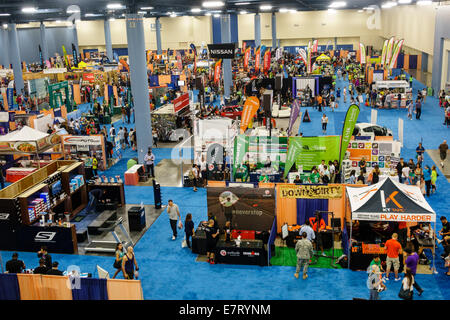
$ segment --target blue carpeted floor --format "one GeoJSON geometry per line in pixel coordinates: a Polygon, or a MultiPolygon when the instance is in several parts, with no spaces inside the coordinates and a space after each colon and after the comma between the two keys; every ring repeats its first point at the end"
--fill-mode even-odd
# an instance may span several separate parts
{"type": "MultiPolygon", "coordinates": [[[[187,248],[181,248],[182,233],[175,242],[171,240],[171,231],[167,215],[163,213],[155,222],[135,247],[145,299],[189,299],[194,300],[225,299],[281,299],[285,300],[306,299],[347,300],[354,298],[368,298],[368,290],[366,286],[366,273],[347,270],[319,269],[310,269],[308,281],[298,280],[293,277],[294,267],[263,267],[224,265],[210,265],[206,263],[195,262],[196,257],[187,248]]],[[[444,138],[448,136],[448,130],[442,124],[442,116],[435,98],[427,97],[421,120],[406,120],[406,110],[378,110],[378,123],[391,128],[396,138],[398,117],[405,119],[405,132],[402,156],[408,159],[414,157],[416,144],[422,139],[425,148],[436,148],[444,138]]],[[[162,195],[164,205],[170,198],[179,205],[183,217],[188,213],[192,213],[195,225],[206,217],[206,191],[202,189],[195,193],[189,188],[162,187],[162,195]]],[[[446,276],[443,261],[439,256],[443,251],[438,248],[436,264],[439,275],[418,275],[416,279],[425,290],[423,297],[414,297],[418,300],[433,300],[450,299],[450,277],[446,276]]],[[[64,255],[53,254],[54,259],[60,262],[61,270],[73,264],[80,266],[82,271],[95,273],[95,265],[98,264],[113,274],[113,258],[90,256],[64,255]]],[[[438,192],[429,198],[429,202],[439,217],[446,214],[450,206],[448,182],[441,173],[437,181],[438,192]]],[[[152,187],[125,186],[126,202],[132,204],[153,204],[153,192],[152,187]]],[[[329,122],[327,134],[340,134],[348,104],[340,103],[338,110],[334,113],[327,111],[329,122]]],[[[309,108],[312,123],[302,123],[300,129],[305,136],[322,135],[320,121],[321,113],[309,108]]],[[[398,299],[400,283],[392,280],[387,283],[388,290],[380,295],[381,299],[398,299]]],[[[108,176],[123,174],[127,159],[135,154],[127,149],[122,160],[107,172],[108,176]]],[[[35,253],[21,252],[20,257],[30,267],[35,267],[38,261],[35,253]]],[[[171,150],[154,149],[158,161],[170,157],[171,150]]],[[[362,107],[359,122],[366,122],[370,121],[370,108],[362,107]]],[[[414,93],[424,85],[414,80],[414,93]]],[[[9,259],[11,252],[3,252],[3,260],[9,259]]],[[[425,163],[432,164],[430,157],[426,154],[425,163]]],[[[343,87],[344,83],[339,82],[338,86],[343,87]]],[[[437,229],[441,228],[439,219],[437,229]]]]}

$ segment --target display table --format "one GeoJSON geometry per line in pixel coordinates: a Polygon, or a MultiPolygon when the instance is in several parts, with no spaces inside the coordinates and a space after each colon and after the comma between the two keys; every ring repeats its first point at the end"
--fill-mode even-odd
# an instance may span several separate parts
{"type": "Polygon", "coordinates": [[[19,168],[13,167],[6,170],[6,182],[10,182],[12,183],[17,181],[29,175],[38,169],[36,168],[19,168]]]}
{"type": "MultiPolygon", "coordinates": [[[[373,253],[369,253],[361,249],[361,247],[353,247],[350,256],[350,269],[355,271],[356,270],[361,270],[366,271],[369,266],[375,255],[379,255],[384,269],[386,268],[386,263],[385,265],[387,255],[385,254],[385,250],[381,250],[377,252],[373,251],[373,253]]],[[[399,272],[403,272],[403,257],[401,254],[399,257],[400,265],[399,272]]],[[[393,272],[393,266],[390,271],[393,272]]],[[[375,246],[377,245],[372,245],[375,246]]]]}
{"type": "Polygon", "coordinates": [[[217,243],[215,251],[216,251],[216,263],[233,264],[248,265],[252,265],[267,266],[267,259],[266,254],[262,240],[246,240],[241,242],[240,247],[237,247],[234,241],[228,243],[223,240],[219,240],[217,243]]]}
{"type": "Polygon", "coordinates": [[[196,230],[194,235],[192,237],[192,253],[198,254],[201,255],[206,255],[207,251],[206,250],[206,234],[202,227],[202,223],[200,223],[196,230]]]}
{"type": "Polygon", "coordinates": [[[88,193],[92,190],[95,189],[106,189],[106,193],[105,198],[112,200],[109,202],[117,202],[119,206],[123,206],[125,205],[125,201],[124,184],[122,183],[90,183],[87,185],[88,193]]]}
{"type": "Polygon", "coordinates": [[[138,170],[144,167],[140,164],[136,164],[126,171],[124,175],[125,177],[125,185],[137,185],[139,182],[139,175],[138,170]]]}
{"type": "MultiPolygon", "coordinates": [[[[275,174],[268,174],[269,182],[280,182],[281,180],[281,174],[277,173],[275,174]]],[[[259,179],[261,175],[261,174],[255,172],[251,172],[249,176],[250,176],[250,182],[255,183],[259,183],[259,179]]]]}
{"type": "MultiPolygon", "coordinates": [[[[286,246],[289,247],[294,248],[297,241],[302,238],[299,233],[299,229],[297,230],[289,230],[288,232],[288,236],[286,239],[286,246]]],[[[326,230],[321,232],[323,248],[326,250],[327,249],[331,249],[333,245],[332,231],[330,230],[326,230]]],[[[317,236],[316,238],[315,242],[317,240],[317,236]]]]}

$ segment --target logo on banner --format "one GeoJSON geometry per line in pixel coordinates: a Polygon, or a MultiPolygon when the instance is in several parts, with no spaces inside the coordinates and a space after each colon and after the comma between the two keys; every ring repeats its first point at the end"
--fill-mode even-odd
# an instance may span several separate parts
{"type": "Polygon", "coordinates": [[[227,254],[228,253],[224,250],[221,250],[220,253],[221,256],[226,256],[227,254]]]}
{"type": "Polygon", "coordinates": [[[52,241],[56,235],[56,232],[52,232],[42,231],[37,233],[34,240],[37,242],[55,242],[53,241],[52,241]]]}
{"type": "Polygon", "coordinates": [[[0,220],[8,220],[10,214],[6,213],[0,213],[0,220]]]}
{"type": "Polygon", "coordinates": [[[338,185],[334,186],[330,186],[326,185],[322,186],[318,185],[283,185],[285,186],[280,186],[281,198],[287,198],[296,199],[300,198],[309,199],[320,199],[341,198],[343,193],[342,186],[338,185]]]}
{"type": "Polygon", "coordinates": [[[385,203],[387,203],[391,201],[400,209],[403,209],[403,205],[402,207],[401,205],[395,198],[395,197],[398,193],[398,191],[395,191],[393,192],[386,198],[385,203]]]}

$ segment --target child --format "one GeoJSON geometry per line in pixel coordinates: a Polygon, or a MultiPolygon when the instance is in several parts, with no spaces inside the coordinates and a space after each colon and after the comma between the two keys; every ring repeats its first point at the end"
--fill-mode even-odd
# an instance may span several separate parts
{"type": "Polygon", "coordinates": [[[191,213],[189,213],[186,215],[185,222],[185,235],[186,241],[188,248],[191,248],[190,242],[190,238],[192,237],[195,232],[194,227],[194,222],[192,221],[192,217],[191,213]]]}

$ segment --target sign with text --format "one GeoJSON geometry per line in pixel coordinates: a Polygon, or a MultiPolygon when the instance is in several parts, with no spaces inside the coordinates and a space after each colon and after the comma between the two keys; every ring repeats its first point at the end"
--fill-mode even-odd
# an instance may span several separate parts
{"type": "Polygon", "coordinates": [[[186,93],[184,94],[183,94],[179,97],[173,100],[174,110],[175,113],[183,109],[187,106],[189,106],[189,95],[190,94],[186,93]]]}
{"type": "Polygon", "coordinates": [[[224,43],[222,44],[208,44],[208,47],[210,58],[223,59],[234,59],[235,55],[236,45],[235,43],[224,43]]]}
{"type": "Polygon", "coordinates": [[[96,145],[101,145],[102,143],[102,136],[64,136],[63,141],[64,144],[77,145],[83,146],[96,145]]]}
{"type": "Polygon", "coordinates": [[[390,222],[388,221],[403,222],[435,222],[436,220],[434,214],[409,214],[405,213],[403,214],[381,213],[352,213],[352,219],[355,220],[378,221],[385,221],[390,222]]]}
{"type": "Polygon", "coordinates": [[[280,185],[281,198],[285,198],[296,199],[300,198],[305,199],[326,199],[341,198],[343,193],[343,185],[280,185]]]}

